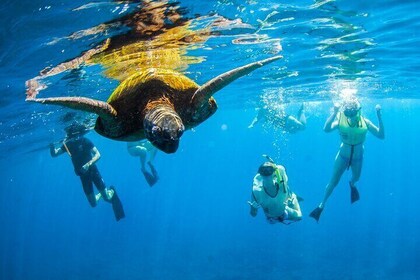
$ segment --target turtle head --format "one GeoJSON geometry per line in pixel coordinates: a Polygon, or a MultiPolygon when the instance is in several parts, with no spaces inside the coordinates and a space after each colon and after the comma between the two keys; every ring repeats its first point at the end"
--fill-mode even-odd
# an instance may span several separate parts
{"type": "Polygon", "coordinates": [[[169,106],[160,106],[150,109],[146,114],[144,120],[144,129],[146,137],[151,143],[159,149],[167,153],[173,153],[177,151],[179,144],[180,138],[185,130],[185,127],[181,119],[177,113],[169,106]]]}

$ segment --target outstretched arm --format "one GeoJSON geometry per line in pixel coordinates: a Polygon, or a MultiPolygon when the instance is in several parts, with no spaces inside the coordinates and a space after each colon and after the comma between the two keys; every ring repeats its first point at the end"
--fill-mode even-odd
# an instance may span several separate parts
{"type": "Polygon", "coordinates": [[[324,126],[323,130],[326,132],[330,132],[337,128],[338,126],[338,121],[334,121],[339,110],[339,106],[335,104],[334,103],[334,107],[333,112],[329,117],[324,125],[324,126]]]}
{"type": "MultiPolygon", "coordinates": [[[[253,192],[252,191],[251,198],[249,201],[246,202],[250,205],[250,214],[253,218],[254,217],[257,215],[258,209],[260,206],[256,200],[253,192]]],[[[253,190],[255,185],[256,187],[259,183],[257,179],[256,181],[256,177],[254,177],[253,186],[253,190]]]]}
{"type": "Polygon", "coordinates": [[[157,148],[153,147],[152,147],[150,151],[149,149],[150,155],[149,162],[152,163],[155,157],[157,152],[157,148]]]}
{"type": "Polygon", "coordinates": [[[380,127],[377,127],[369,120],[365,118],[365,121],[367,125],[368,129],[372,134],[380,139],[384,139],[385,138],[384,129],[382,118],[381,108],[379,104],[374,108],[376,109],[378,121],[378,126],[380,127]]]}
{"type": "Polygon", "coordinates": [[[255,200],[253,195],[251,195],[251,200],[247,202],[250,206],[250,214],[253,218],[254,217],[257,215],[258,209],[260,206],[255,200]]]}
{"type": "Polygon", "coordinates": [[[56,157],[64,153],[65,152],[65,148],[64,150],[63,147],[56,148],[53,142],[52,144],[51,142],[50,147],[50,153],[52,157],[56,157]]]}

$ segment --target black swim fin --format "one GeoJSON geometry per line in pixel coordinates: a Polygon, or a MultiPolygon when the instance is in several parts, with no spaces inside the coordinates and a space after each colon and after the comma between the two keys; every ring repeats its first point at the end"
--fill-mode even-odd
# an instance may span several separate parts
{"type": "Polygon", "coordinates": [[[151,187],[157,182],[158,178],[156,175],[156,177],[151,174],[150,173],[146,171],[142,171],[143,174],[146,180],[150,187],[151,187]]]}
{"type": "Polygon", "coordinates": [[[351,202],[352,204],[360,199],[360,196],[358,191],[357,188],[350,183],[348,184],[350,184],[351,194],[351,202]]]}
{"type": "Polygon", "coordinates": [[[159,178],[157,171],[154,166],[153,166],[151,162],[148,162],[148,164],[152,173],[155,178],[156,182],[159,178]]]}
{"type": "Polygon", "coordinates": [[[311,212],[309,216],[313,218],[318,222],[319,222],[319,219],[321,214],[323,210],[323,208],[319,207],[316,208],[311,212]]]}
{"type": "Polygon", "coordinates": [[[125,213],[123,207],[123,206],[115,189],[113,186],[110,186],[110,190],[111,188],[114,192],[113,197],[112,195],[111,202],[112,206],[116,220],[118,221],[125,217],[125,213]]]}

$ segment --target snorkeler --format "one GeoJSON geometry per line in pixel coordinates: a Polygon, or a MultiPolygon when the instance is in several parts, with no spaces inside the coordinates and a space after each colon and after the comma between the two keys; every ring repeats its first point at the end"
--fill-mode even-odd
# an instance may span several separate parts
{"type": "Polygon", "coordinates": [[[254,178],[253,183],[252,195],[251,200],[247,202],[250,206],[250,213],[254,218],[257,214],[258,208],[261,207],[265,214],[268,222],[272,224],[280,222],[284,224],[286,220],[293,221],[297,221],[301,220],[302,216],[301,210],[299,204],[298,197],[290,189],[288,183],[288,177],[284,167],[280,165],[276,165],[270,157],[264,155],[268,160],[260,166],[257,173],[254,178]]]}
{"type": "Polygon", "coordinates": [[[140,158],[141,170],[146,180],[151,188],[159,179],[158,174],[155,168],[152,163],[154,159],[157,152],[157,148],[152,145],[148,140],[141,140],[143,141],[131,142],[127,142],[127,149],[130,155],[140,158]],[[147,171],[145,165],[147,157],[149,157],[147,163],[150,169],[151,173],[147,171]]]}
{"type": "Polygon", "coordinates": [[[295,133],[304,130],[306,127],[306,117],[304,113],[304,104],[302,104],[297,113],[297,118],[291,115],[287,115],[282,109],[279,113],[278,110],[270,109],[267,105],[259,109],[257,114],[252,121],[248,128],[252,128],[258,123],[265,120],[269,122],[276,127],[280,127],[284,131],[290,133],[295,133]]]}
{"type": "Polygon", "coordinates": [[[370,132],[379,139],[384,139],[384,129],[380,104],[375,107],[377,115],[379,127],[376,127],[372,122],[361,115],[361,107],[358,99],[352,99],[344,102],[342,108],[342,112],[339,112],[339,106],[334,105],[334,111],[327,120],[324,126],[324,132],[330,132],[338,128],[340,134],[341,142],[340,148],[336,156],[331,180],[326,187],[324,199],[309,215],[317,221],[318,221],[328,199],[339,182],[341,177],[345,170],[351,168],[352,172],[352,177],[349,183],[351,194],[351,204],[359,200],[359,193],[355,184],[360,178],[363,159],[364,146],[363,146],[367,132],[370,132]]]}
{"type": "Polygon", "coordinates": [[[54,144],[50,144],[50,152],[52,157],[56,157],[66,152],[71,158],[74,168],[75,174],[80,177],[84,192],[91,206],[96,207],[97,203],[101,198],[105,201],[111,203],[114,211],[115,217],[117,221],[125,217],[125,214],[121,203],[114,187],[106,188],[104,181],[95,163],[100,159],[100,154],[98,150],[91,141],[83,136],[89,131],[83,124],[73,123],[65,129],[66,133],[66,137],[63,141],[60,147],[56,148],[54,144]],[[93,185],[94,183],[99,192],[98,194],[94,194],[93,185]]]}

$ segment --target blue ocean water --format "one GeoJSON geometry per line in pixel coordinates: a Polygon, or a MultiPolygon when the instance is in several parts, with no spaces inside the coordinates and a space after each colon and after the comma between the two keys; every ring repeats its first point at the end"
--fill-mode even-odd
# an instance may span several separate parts
{"type": "MultiPolygon", "coordinates": [[[[149,187],[141,174],[139,160],[128,154],[125,143],[109,140],[92,131],[86,136],[96,144],[102,156],[97,165],[107,185],[116,185],[127,217],[116,223],[110,205],[102,202],[93,210],[89,205],[68,157],[51,158],[47,145],[64,137],[63,128],[74,120],[93,121],[96,117],[66,109],[25,102],[25,81],[34,78],[42,69],[67,61],[96,46],[105,39],[127,32],[128,28],[119,28],[105,32],[76,36],[81,31],[125,16],[148,5],[147,1],[93,2],[4,1],[1,8],[0,73],[0,115],[0,223],[0,279],[337,279],[419,279],[420,222],[418,217],[419,179],[415,161],[419,156],[417,125],[419,121],[419,1],[294,1],[226,1],[151,3],[180,6],[183,17],[192,21],[192,29],[198,30],[219,16],[226,20],[240,20],[241,24],[219,25],[206,41],[186,46],[184,55],[201,59],[178,69],[201,84],[217,75],[238,66],[275,55],[283,55],[283,59],[238,80],[215,94],[220,109],[210,119],[183,135],[179,149],[175,154],[158,153],[154,162],[161,178],[153,188],[149,187]],[[322,128],[334,102],[338,102],[348,94],[355,95],[361,100],[364,115],[376,124],[375,104],[381,104],[386,135],[384,140],[367,135],[362,175],[358,185],[362,200],[351,206],[348,187],[349,172],[345,173],[333,194],[318,224],[307,215],[322,199],[325,187],[330,178],[334,160],[340,141],[338,133],[324,133],[322,128]],[[263,160],[261,154],[268,154],[286,168],[291,188],[305,199],[301,204],[304,215],[302,221],[289,225],[268,225],[261,210],[256,219],[250,216],[247,201],[250,197],[253,177],[263,160]],[[305,131],[289,135],[269,123],[262,123],[251,129],[247,128],[259,108],[268,104],[294,115],[304,101],[308,122],[305,131]]],[[[78,95],[105,100],[119,82],[107,77],[99,65],[83,65],[75,69],[44,80],[48,88],[39,92],[39,97],[78,95]]]]}

